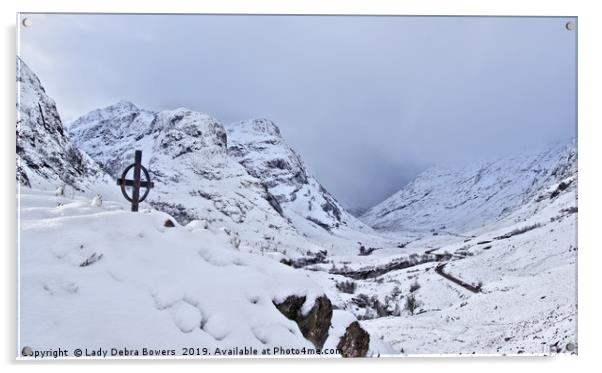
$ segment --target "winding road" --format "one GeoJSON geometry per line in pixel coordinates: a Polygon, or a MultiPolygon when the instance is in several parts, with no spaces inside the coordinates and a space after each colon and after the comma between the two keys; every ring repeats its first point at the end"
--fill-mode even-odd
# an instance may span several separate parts
{"type": "Polygon", "coordinates": [[[448,280],[474,293],[481,293],[481,285],[474,285],[467,283],[460,279],[448,273],[445,273],[443,270],[447,263],[441,263],[436,266],[435,272],[443,277],[448,280]]]}

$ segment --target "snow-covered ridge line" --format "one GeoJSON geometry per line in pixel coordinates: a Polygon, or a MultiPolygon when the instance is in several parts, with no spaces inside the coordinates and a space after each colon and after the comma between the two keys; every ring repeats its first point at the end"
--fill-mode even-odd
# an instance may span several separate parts
{"type": "Polygon", "coordinates": [[[225,130],[218,121],[205,114],[179,109],[154,113],[142,110],[127,101],[89,114],[87,122],[73,122],[71,128],[77,140],[86,139],[89,151],[99,162],[104,170],[72,143],[51,101],[37,77],[18,59],[19,115],[17,125],[17,175],[20,206],[20,315],[19,334],[23,343],[40,350],[61,347],[95,350],[124,346],[130,351],[162,350],[168,355],[183,355],[190,346],[200,346],[208,351],[229,351],[242,346],[257,351],[284,349],[280,354],[294,354],[294,350],[311,351],[322,348],[342,356],[371,356],[392,352],[388,346],[365,331],[350,313],[333,309],[320,284],[301,272],[280,263],[276,245],[291,246],[304,252],[310,248],[270,202],[268,189],[236,162],[228,159],[225,130]],[[125,202],[117,202],[110,197],[117,188],[111,180],[131,158],[130,150],[142,148],[158,185],[157,198],[133,216],[125,202]],[[148,206],[158,205],[193,218],[186,226],[178,224],[173,217],[148,206]],[[273,245],[273,251],[255,255],[252,246],[254,235],[273,245]],[[270,223],[274,235],[266,239],[265,221],[270,223]],[[89,195],[104,188],[104,197],[89,195]],[[188,209],[183,212],[178,208],[183,201],[188,209]],[[67,184],[74,193],[65,193],[67,184]]]}
{"type": "Polygon", "coordinates": [[[48,96],[38,77],[34,74],[24,61],[17,57],[17,72],[16,77],[17,87],[16,158],[17,167],[16,176],[18,184],[24,186],[51,189],[67,185],[81,192],[86,191],[90,192],[92,185],[99,184],[107,184],[109,180],[106,174],[85,153],[80,151],[73,143],[64,127],[57,110],[54,100],[48,96]]]}
{"type": "Polygon", "coordinates": [[[297,233],[282,213],[262,181],[252,176],[237,162],[228,156],[226,132],[221,123],[211,116],[186,109],[179,109],[154,112],[139,109],[130,103],[120,103],[92,112],[74,121],[69,129],[77,144],[102,166],[108,172],[115,177],[132,161],[133,149],[140,149],[143,153],[143,162],[149,170],[156,185],[148,199],[148,204],[172,215],[182,224],[201,219],[208,225],[225,228],[240,235],[239,239],[245,251],[288,251],[292,254],[313,249],[307,245],[298,246],[297,233]],[[276,249],[276,242],[272,238],[280,235],[281,248],[276,249]]]}
{"type": "Polygon", "coordinates": [[[66,131],[37,77],[19,73],[25,90],[18,123],[17,161],[30,166],[18,171],[21,224],[21,341],[44,349],[59,345],[91,347],[123,345],[161,349],[197,345],[228,350],[232,345],[271,348],[279,344],[293,348],[340,348],[346,357],[398,353],[574,353],[576,340],[576,308],[575,289],[577,193],[576,148],[559,146],[537,155],[501,160],[473,167],[428,169],[411,184],[366,213],[363,219],[384,232],[376,232],[347,213],[307,170],[301,158],[287,143],[278,126],[265,118],[224,125],[212,116],[183,108],[152,113],[124,100],[77,119],[66,131]],[[138,214],[132,214],[112,181],[132,160],[134,149],[141,149],[156,186],[138,214]],[[68,156],[72,146],[91,167],[83,168],[68,156]],[[64,194],[66,184],[74,191],[64,194]]]}
{"type": "Polygon", "coordinates": [[[459,233],[484,226],[503,219],[544,192],[546,188],[576,174],[576,162],[577,158],[575,144],[573,140],[570,143],[556,146],[537,154],[509,158],[461,168],[438,166],[426,170],[413,181],[396,193],[363,214],[360,219],[377,230],[396,232],[403,231],[416,231],[428,234],[448,230],[459,233]]]}
{"type": "Polygon", "coordinates": [[[371,229],[346,212],[307,170],[301,158],[284,140],[278,127],[270,120],[260,119],[225,125],[209,115],[182,108],[157,112],[140,109],[130,102],[121,102],[89,113],[70,123],[69,131],[79,147],[85,151],[109,173],[115,178],[131,161],[132,149],[142,149],[143,163],[148,165],[156,186],[148,200],[149,205],[173,215],[182,223],[204,218],[211,224],[220,224],[235,232],[241,232],[241,240],[248,250],[287,252],[289,256],[297,256],[308,251],[317,252],[323,249],[320,245],[328,245],[333,250],[348,248],[347,239],[335,238],[350,235],[376,240],[371,229]]]}
{"type": "Polygon", "coordinates": [[[254,119],[225,125],[228,136],[228,153],[238,161],[252,175],[264,181],[269,190],[277,199],[293,222],[304,219],[328,231],[348,228],[358,230],[370,230],[366,226],[346,211],[340,204],[316,179],[307,169],[300,155],[286,142],[276,124],[267,119],[254,119]]]}

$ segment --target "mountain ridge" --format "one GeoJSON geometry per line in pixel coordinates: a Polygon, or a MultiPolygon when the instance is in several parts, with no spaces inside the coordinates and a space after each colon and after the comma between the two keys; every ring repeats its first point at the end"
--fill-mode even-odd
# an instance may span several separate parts
{"type": "Polygon", "coordinates": [[[523,205],[531,201],[550,186],[577,173],[575,140],[563,144],[559,144],[538,153],[505,158],[458,167],[443,165],[434,166],[424,171],[412,181],[391,196],[366,211],[359,219],[378,230],[392,232],[406,230],[429,232],[444,229],[463,231],[481,227],[507,217],[523,205]]]}
{"type": "Polygon", "coordinates": [[[141,109],[130,102],[121,101],[113,105],[92,111],[70,123],[69,132],[78,146],[91,156],[104,170],[115,178],[132,160],[133,149],[143,150],[143,162],[149,170],[156,186],[147,201],[150,205],[175,217],[182,225],[194,220],[205,220],[210,224],[223,225],[233,232],[242,231],[241,238],[244,244],[252,246],[256,250],[271,250],[294,254],[320,250],[320,244],[307,243],[298,248],[299,240],[294,237],[307,235],[321,242],[330,241],[329,237],[340,229],[349,230],[358,227],[367,232],[372,230],[344,211],[338,203],[307,171],[299,155],[287,145],[275,124],[267,120],[252,120],[245,124],[224,125],[210,115],[182,108],[157,112],[141,109]],[[252,227],[260,225],[268,226],[264,232],[252,227]],[[288,245],[276,240],[276,236],[289,241],[288,245]],[[239,226],[243,223],[247,224],[246,229],[239,226]],[[237,125],[244,128],[233,130],[237,125]]]}
{"type": "Polygon", "coordinates": [[[275,123],[267,119],[252,119],[225,125],[228,136],[228,153],[247,169],[250,174],[264,181],[268,188],[292,219],[296,220],[303,218],[329,231],[347,227],[356,230],[365,231],[370,230],[348,212],[344,208],[318,181],[307,169],[301,157],[286,141],[275,123]]]}
{"type": "Polygon", "coordinates": [[[19,185],[31,187],[35,186],[46,189],[63,189],[67,185],[79,191],[85,191],[98,182],[106,184],[110,181],[107,176],[88,155],[81,151],[74,145],[65,128],[58,113],[54,100],[48,96],[38,77],[27,65],[24,61],[17,57],[17,71],[16,76],[18,100],[16,106],[17,115],[16,130],[16,178],[19,185]]]}

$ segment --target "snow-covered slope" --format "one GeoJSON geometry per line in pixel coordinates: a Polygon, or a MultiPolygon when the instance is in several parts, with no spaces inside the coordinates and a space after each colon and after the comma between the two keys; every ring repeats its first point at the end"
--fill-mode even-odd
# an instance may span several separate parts
{"type": "Polygon", "coordinates": [[[416,307],[413,313],[404,312],[398,317],[381,317],[365,322],[367,329],[380,334],[399,351],[409,354],[437,353],[488,354],[535,354],[577,353],[577,244],[576,240],[577,210],[576,188],[558,189],[562,181],[552,186],[551,191],[558,191],[555,196],[545,195],[546,201],[534,199],[502,221],[491,224],[480,233],[473,232],[473,238],[442,246],[431,254],[454,253],[454,257],[442,267],[440,261],[427,263],[400,270],[389,272],[378,278],[379,284],[367,281],[358,285],[358,293],[377,294],[378,299],[392,309],[397,302],[404,310],[408,297],[413,297],[416,307]],[[438,267],[445,273],[472,285],[480,284],[480,291],[476,293],[468,290],[438,273],[438,267]]]}
{"type": "MultiPolygon", "coordinates": [[[[197,221],[185,226],[165,224],[174,217],[155,210],[145,210],[132,214],[125,203],[106,201],[99,206],[86,198],[70,198],[29,189],[22,193],[20,259],[20,342],[38,350],[66,348],[72,352],[74,348],[92,350],[116,348],[134,350],[167,350],[166,354],[214,355],[217,348],[223,349],[225,354],[237,348],[256,348],[260,354],[263,349],[316,349],[310,337],[316,330],[315,325],[287,318],[277,307],[292,296],[305,297],[298,314],[311,315],[323,291],[318,283],[312,280],[304,273],[262,256],[239,252],[226,231],[207,229],[197,221]]],[[[351,314],[330,308],[327,300],[319,316],[325,348],[332,349],[338,346],[347,329],[355,319],[351,314]]],[[[368,355],[391,352],[376,336],[369,341],[368,355]]],[[[292,350],[281,354],[293,355],[300,353],[292,350]]]]}
{"type": "Polygon", "coordinates": [[[67,185],[79,191],[91,192],[90,188],[93,184],[109,182],[106,176],[89,157],[73,145],[66,132],[56,108],[55,102],[48,96],[39,79],[21,59],[17,57],[17,88],[16,159],[17,164],[16,173],[17,181],[21,186],[54,189],[62,188],[67,185]]]}
{"type": "Polygon", "coordinates": [[[80,347],[89,358],[102,348],[113,357],[131,356],[212,355],[313,355],[318,348],[327,355],[372,356],[393,351],[376,336],[368,334],[351,313],[333,308],[320,283],[310,273],[279,263],[288,249],[292,257],[323,249],[298,234],[267,187],[227,154],[226,132],[218,121],[207,115],[183,109],[153,113],[124,102],[93,112],[70,126],[77,143],[90,152],[95,160],[75,146],[65,131],[54,105],[33,73],[18,60],[19,118],[17,125],[17,178],[23,187],[19,191],[19,344],[40,351],[67,348],[71,355],[80,347]],[[114,180],[132,160],[134,149],[144,150],[143,163],[149,167],[156,185],[149,204],[144,204],[139,213],[130,213],[128,204],[118,194],[114,180]],[[64,185],[72,186],[72,193],[64,193],[64,185]],[[103,198],[90,191],[107,191],[103,198]]]}
{"type": "Polygon", "coordinates": [[[300,156],[290,147],[282,136],[279,129],[272,121],[265,119],[255,119],[226,125],[228,140],[228,153],[242,164],[249,173],[264,182],[271,194],[275,196],[287,217],[291,219],[296,227],[311,235],[317,226],[329,232],[339,232],[346,229],[362,231],[370,231],[370,229],[347,212],[320,184],[307,170],[300,156]],[[302,229],[312,225],[314,229],[302,229]]]}
{"type": "Polygon", "coordinates": [[[140,109],[128,102],[120,102],[109,107],[93,111],[70,124],[69,130],[78,145],[115,178],[120,177],[123,169],[133,161],[134,149],[143,150],[143,164],[149,169],[155,185],[147,200],[150,206],[171,214],[181,223],[203,219],[205,224],[226,229],[234,233],[233,240],[241,240],[244,250],[304,252],[318,248],[302,241],[287,218],[283,216],[281,207],[260,180],[252,176],[237,162],[228,156],[226,132],[220,122],[206,114],[183,109],[155,112],[140,109]]]}
{"type": "Polygon", "coordinates": [[[528,202],[544,193],[548,187],[565,179],[573,180],[577,172],[575,147],[572,143],[567,145],[557,146],[539,154],[503,159],[475,166],[459,168],[437,166],[427,170],[398,192],[367,211],[360,219],[377,230],[392,232],[449,233],[459,233],[487,225],[503,219],[528,202]]]}
{"type": "Polygon", "coordinates": [[[395,347],[395,353],[541,354],[576,351],[576,267],[577,175],[575,146],[571,144],[531,156],[518,157],[460,169],[438,167],[428,170],[405,188],[366,213],[362,219],[381,231],[382,237],[344,211],[305,168],[301,159],[287,144],[274,124],[267,120],[252,120],[225,126],[209,115],[182,109],[151,113],[125,101],[90,113],[71,124],[68,138],[52,103],[31,71],[19,61],[18,83],[20,92],[17,153],[20,194],[19,329],[20,343],[38,349],[120,347],[183,353],[182,347],[199,347],[193,354],[215,353],[216,349],[249,348],[343,348],[348,356],[394,352],[378,336],[395,347]],[[156,186],[138,214],[130,213],[128,204],[117,194],[114,180],[133,161],[134,149],[143,150],[143,164],[150,169],[156,186]],[[105,201],[85,194],[109,186],[105,201]],[[75,193],[53,193],[61,183],[72,185],[75,193]],[[105,171],[114,179],[108,183],[105,171]]]}
{"type": "Polygon", "coordinates": [[[285,142],[274,124],[266,120],[254,120],[230,125],[227,132],[219,121],[206,114],[183,109],[155,112],[140,109],[128,102],[120,102],[106,108],[96,110],[72,122],[68,129],[77,144],[115,178],[132,162],[134,149],[143,150],[143,164],[148,165],[156,186],[149,196],[148,203],[158,209],[172,214],[182,223],[203,218],[209,225],[222,226],[237,234],[248,250],[275,251],[286,252],[289,257],[323,250],[350,249],[349,242],[380,240],[371,229],[344,211],[336,201],[306,170],[301,159],[285,142]]]}

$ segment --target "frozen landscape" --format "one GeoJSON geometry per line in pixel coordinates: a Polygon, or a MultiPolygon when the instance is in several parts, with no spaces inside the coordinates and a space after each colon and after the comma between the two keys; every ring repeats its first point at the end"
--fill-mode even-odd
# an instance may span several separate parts
{"type": "Polygon", "coordinates": [[[198,355],[237,355],[236,349],[251,348],[298,356],[325,348],[324,356],[366,357],[429,354],[549,354],[577,352],[576,266],[577,262],[577,150],[574,141],[556,145],[543,152],[469,165],[432,167],[357,218],[347,211],[310,171],[275,123],[266,118],[226,124],[210,115],[182,108],[153,112],[124,101],[91,112],[65,125],[36,75],[18,59],[17,192],[19,215],[19,344],[41,350],[62,347],[94,350],[114,347],[163,351],[165,355],[182,355],[186,348],[207,348],[198,355]],[[149,170],[155,185],[138,213],[131,213],[115,181],[133,160],[135,150],[143,150],[143,163],[149,170]]]}

